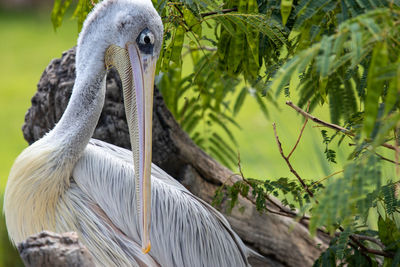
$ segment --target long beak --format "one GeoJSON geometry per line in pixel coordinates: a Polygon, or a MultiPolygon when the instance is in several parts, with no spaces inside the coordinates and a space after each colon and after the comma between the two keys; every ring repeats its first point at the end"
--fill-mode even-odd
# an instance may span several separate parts
{"type": "Polygon", "coordinates": [[[138,187],[136,192],[139,196],[138,201],[138,205],[141,219],[142,251],[147,254],[151,248],[149,235],[151,218],[151,170],[152,148],[152,123],[153,101],[154,79],[156,63],[156,59],[151,55],[142,55],[139,50],[136,44],[128,44],[127,48],[132,68],[132,73],[134,80],[135,94],[137,113],[137,121],[134,125],[128,121],[129,128],[133,127],[137,127],[138,131],[138,138],[134,141],[131,136],[132,151],[136,144],[134,156],[135,164],[135,174],[138,187]]]}
{"type": "Polygon", "coordinates": [[[148,253],[151,248],[149,232],[151,219],[151,170],[152,136],[152,119],[154,80],[156,61],[157,59],[151,55],[142,55],[135,43],[128,43],[126,49],[116,46],[110,46],[107,50],[105,60],[107,66],[111,65],[116,67],[122,81],[125,111],[127,119],[134,162],[135,172],[137,205],[140,222],[142,249],[143,253],[148,253]]]}

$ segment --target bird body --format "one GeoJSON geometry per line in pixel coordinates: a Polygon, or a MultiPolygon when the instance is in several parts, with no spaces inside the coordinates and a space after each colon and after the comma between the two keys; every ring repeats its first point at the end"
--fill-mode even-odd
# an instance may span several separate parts
{"type": "MultiPolygon", "coordinates": [[[[85,22],[78,41],[76,68],[77,75],[71,99],[65,112],[53,130],[24,150],[16,160],[11,170],[5,193],[4,208],[9,236],[15,244],[31,235],[44,230],[59,232],[76,231],[93,256],[97,266],[247,266],[247,256],[253,252],[245,246],[221,214],[202,200],[193,195],[175,180],[155,165],[151,165],[151,190],[149,181],[147,185],[150,192],[146,193],[146,186],[140,189],[138,170],[146,171],[146,156],[141,156],[140,149],[146,150],[146,131],[139,127],[134,127],[135,135],[131,140],[133,152],[115,146],[91,138],[101,112],[105,98],[108,48],[113,45],[121,47],[122,57],[129,56],[132,70],[122,63],[117,65],[123,84],[131,84],[132,89],[152,87],[152,82],[137,84],[140,77],[147,77],[146,70],[161,48],[162,32],[161,20],[149,0],[106,0],[96,6],[85,22]],[[135,147],[137,135],[145,141],[135,147]],[[150,207],[142,204],[147,196],[151,203],[150,207]],[[135,66],[142,70],[142,76],[137,76],[135,66]],[[133,72],[132,82],[124,73],[133,72]],[[151,240],[153,246],[148,254],[150,244],[146,239],[151,240]],[[150,227],[146,238],[146,224],[150,227]],[[131,45],[132,40],[136,40],[137,44],[131,45]],[[138,152],[141,157],[135,157],[138,152]]],[[[137,115],[128,115],[128,125],[141,125],[141,114],[144,124],[149,119],[139,109],[140,97],[144,100],[148,95],[131,97],[128,92],[123,96],[128,110],[137,115]]]]}

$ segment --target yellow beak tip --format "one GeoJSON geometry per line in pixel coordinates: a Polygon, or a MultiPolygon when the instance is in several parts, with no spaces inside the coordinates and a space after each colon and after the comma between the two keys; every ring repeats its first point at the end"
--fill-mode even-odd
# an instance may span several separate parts
{"type": "Polygon", "coordinates": [[[151,249],[151,244],[150,243],[144,248],[142,248],[142,252],[145,254],[147,254],[151,249]]]}

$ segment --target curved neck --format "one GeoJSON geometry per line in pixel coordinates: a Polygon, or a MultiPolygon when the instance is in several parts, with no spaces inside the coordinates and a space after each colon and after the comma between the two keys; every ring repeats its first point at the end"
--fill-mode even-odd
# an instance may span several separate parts
{"type": "Polygon", "coordinates": [[[47,136],[59,147],[64,159],[65,158],[73,161],[77,160],[87,145],[90,139],[93,134],[102,110],[104,104],[106,85],[106,71],[103,70],[93,75],[87,75],[87,72],[82,73],[78,73],[75,82],[71,97],[67,107],[62,117],[53,130],[47,136]]]}

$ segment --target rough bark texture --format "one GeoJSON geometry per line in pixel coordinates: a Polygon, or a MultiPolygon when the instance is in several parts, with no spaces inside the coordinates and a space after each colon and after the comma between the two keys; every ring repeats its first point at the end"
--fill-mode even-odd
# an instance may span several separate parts
{"type": "MultiPolygon", "coordinates": [[[[193,193],[209,203],[211,202],[216,189],[223,183],[230,184],[240,179],[228,169],[218,163],[196,146],[184,131],[182,131],[167,108],[159,91],[155,90],[154,98],[153,123],[153,161],[171,175],[176,178],[193,193]]],[[[273,214],[260,214],[249,200],[240,197],[239,206],[245,207],[243,214],[236,208],[229,214],[225,214],[234,229],[245,243],[267,258],[266,262],[256,265],[285,266],[311,266],[322,250],[318,245],[326,246],[327,240],[323,235],[315,238],[310,237],[306,227],[290,218],[273,214]]],[[[27,113],[23,130],[25,139],[30,143],[38,139],[51,129],[60,118],[67,105],[75,79],[75,49],[71,49],[63,54],[62,58],[53,60],[44,72],[38,85],[38,91],[32,99],[32,106],[27,113]]],[[[94,134],[95,138],[126,148],[130,147],[127,125],[125,119],[120,81],[116,72],[112,71],[108,74],[106,100],[103,111],[94,134]]]]}
{"type": "Polygon", "coordinates": [[[65,233],[61,235],[44,231],[36,235],[30,237],[26,240],[18,245],[18,249],[22,259],[26,267],[48,266],[67,267],[93,267],[95,266],[89,251],[79,242],[77,234],[73,232],[65,233]]]}

